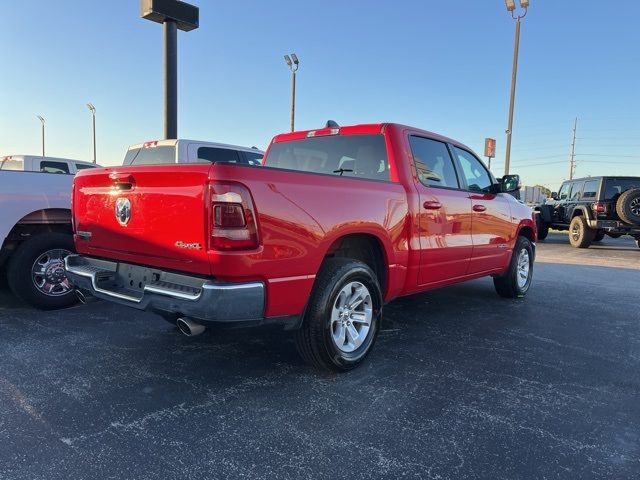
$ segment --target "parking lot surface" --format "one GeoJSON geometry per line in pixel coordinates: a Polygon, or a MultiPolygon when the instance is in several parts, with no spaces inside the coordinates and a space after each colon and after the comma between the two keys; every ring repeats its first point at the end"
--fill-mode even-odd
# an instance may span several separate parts
{"type": "Polygon", "coordinates": [[[633,478],[640,476],[640,251],[630,239],[608,240],[587,250],[572,249],[563,235],[553,234],[539,246],[533,286],[526,300],[510,301],[496,296],[490,278],[394,301],[386,307],[384,328],[370,357],[360,369],[341,375],[319,373],[300,361],[288,334],[278,331],[208,331],[196,338],[186,338],[158,317],[101,302],[57,312],[37,312],[18,303],[5,291],[0,292],[0,479],[191,478],[633,478]]]}

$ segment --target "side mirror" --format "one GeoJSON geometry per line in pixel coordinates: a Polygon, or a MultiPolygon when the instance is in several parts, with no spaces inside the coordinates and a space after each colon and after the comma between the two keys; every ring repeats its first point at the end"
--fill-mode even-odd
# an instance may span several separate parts
{"type": "Polygon", "coordinates": [[[551,194],[551,198],[554,200],[558,200],[558,193],[556,192],[552,192],[551,194]]]}
{"type": "Polygon", "coordinates": [[[519,175],[504,175],[500,181],[500,186],[501,192],[506,193],[514,192],[520,189],[521,187],[520,179],[519,175]]]}

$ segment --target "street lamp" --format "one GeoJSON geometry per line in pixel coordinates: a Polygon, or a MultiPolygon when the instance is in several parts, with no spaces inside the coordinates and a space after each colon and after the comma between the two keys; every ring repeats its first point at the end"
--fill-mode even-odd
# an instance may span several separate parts
{"type": "Polygon", "coordinates": [[[297,55],[292,52],[291,56],[287,55],[284,56],[286,64],[288,65],[292,73],[292,86],[291,109],[291,131],[294,132],[295,110],[295,105],[296,83],[296,73],[299,67],[299,61],[297,55]]]}
{"type": "Polygon", "coordinates": [[[41,124],[42,151],[42,155],[44,158],[45,154],[45,120],[42,116],[38,115],[37,114],[37,118],[40,120],[41,124]]]}
{"type": "Polygon", "coordinates": [[[516,20],[514,48],[512,72],[508,126],[506,132],[506,149],[504,175],[509,174],[510,159],[512,135],[513,119],[516,84],[518,62],[519,44],[521,19],[525,17],[527,13],[529,5],[529,0],[518,0],[522,9],[522,13],[516,15],[515,11],[516,7],[515,0],[505,0],[506,8],[511,14],[512,18],[516,20]]]}
{"type": "Polygon", "coordinates": [[[95,106],[91,103],[86,104],[92,115],[93,135],[93,163],[96,164],[96,110],[95,106]]]}

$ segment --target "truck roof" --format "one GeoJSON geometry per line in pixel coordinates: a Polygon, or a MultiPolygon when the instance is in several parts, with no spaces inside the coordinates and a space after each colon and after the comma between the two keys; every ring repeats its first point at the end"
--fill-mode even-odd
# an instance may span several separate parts
{"type": "Polygon", "coordinates": [[[243,151],[265,153],[261,150],[254,147],[239,146],[228,144],[206,141],[183,139],[166,139],[162,140],[153,140],[140,143],[129,146],[127,150],[138,149],[151,146],[175,146],[179,143],[194,143],[213,147],[224,148],[243,151]]]}
{"type": "Polygon", "coordinates": [[[581,181],[597,180],[604,179],[640,179],[640,176],[635,176],[615,175],[602,175],[598,176],[592,176],[586,177],[576,178],[569,180],[565,180],[561,183],[566,183],[570,182],[581,181]]]}
{"type": "Polygon", "coordinates": [[[403,131],[407,130],[431,138],[454,145],[467,150],[471,150],[469,147],[455,140],[433,132],[401,124],[388,122],[384,123],[371,123],[365,124],[347,125],[335,127],[323,127],[318,129],[298,131],[276,135],[273,140],[274,143],[302,139],[310,136],[314,136],[316,132],[319,134],[326,134],[331,130],[338,129],[340,134],[350,135],[365,134],[379,134],[384,132],[384,129],[392,126],[403,131]]]}
{"type": "Polygon", "coordinates": [[[4,160],[16,160],[37,159],[41,160],[43,159],[57,161],[68,162],[72,162],[78,164],[94,165],[93,162],[88,161],[65,158],[59,157],[55,157],[36,155],[9,155],[0,157],[0,162],[4,160]]]}

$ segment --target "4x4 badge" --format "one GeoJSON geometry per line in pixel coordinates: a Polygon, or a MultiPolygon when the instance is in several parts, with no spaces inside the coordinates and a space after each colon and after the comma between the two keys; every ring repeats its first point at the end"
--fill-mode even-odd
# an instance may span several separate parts
{"type": "Polygon", "coordinates": [[[117,198],[115,206],[115,216],[118,221],[122,226],[126,226],[130,220],[131,216],[131,204],[129,199],[125,198],[117,198]]]}

